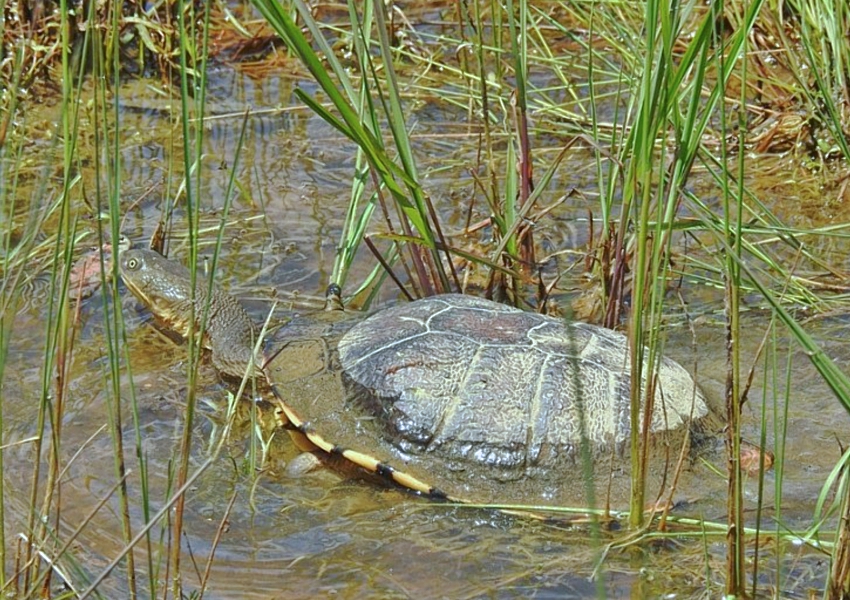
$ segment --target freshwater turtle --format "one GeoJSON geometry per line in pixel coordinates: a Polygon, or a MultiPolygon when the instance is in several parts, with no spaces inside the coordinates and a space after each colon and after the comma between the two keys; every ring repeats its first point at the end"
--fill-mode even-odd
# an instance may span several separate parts
{"type": "MultiPolygon", "coordinates": [[[[480,298],[447,293],[376,312],[341,333],[332,326],[310,335],[290,333],[285,326],[272,344],[273,358],[261,369],[279,400],[282,425],[300,431],[324,457],[339,457],[429,496],[478,503],[564,506],[574,503],[585,504],[589,481],[598,495],[610,495],[615,504],[624,504],[629,490],[629,355],[627,338],[617,332],[584,323],[566,324],[555,318],[523,311],[480,298]],[[581,461],[583,439],[590,461],[581,461]]],[[[710,415],[705,399],[684,367],[664,357],[660,362],[650,428],[650,483],[660,483],[694,430],[700,430],[710,415]]],[[[253,337],[250,319],[232,297],[215,288],[212,304],[228,307],[210,317],[212,363],[236,375],[246,372],[253,337]],[[238,317],[238,328],[228,321],[238,317]]],[[[178,308],[173,294],[156,297],[155,285],[143,288],[134,281],[142,271],[161,272],[171,281],[181,270],[151,252],[135,250],[123,253],[120,268],[129,288],[156,313],[185,330],[185,302],[178,308]]]]}

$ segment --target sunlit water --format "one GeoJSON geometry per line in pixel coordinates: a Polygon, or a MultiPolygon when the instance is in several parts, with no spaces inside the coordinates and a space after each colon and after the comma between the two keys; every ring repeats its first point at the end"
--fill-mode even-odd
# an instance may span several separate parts
{"type": "MultiPolygon", "coordinates": [[[[369,482],[325,472],[291,480],[281,466],[297,453],[283,436],[273,441],[270,471],[256,476],[245,460],[250,432],[240,431],[193,486],[187,497],[183,563],[185,590],[196,589],[219,534],[207,589],[207,598],[327,597],[436,598],[514,597],[575,598],[593,596],[601,584],[612,596],[652,597],[671,592],[684,596],[703,592],[708,571],[718,596],[724,561],[724,534],[628,551],[610,548],[600,563],[605,544],[620,537],[616,531],[593,543],[587,529],[505,515],[496,511],[439,504],[369,482]]],[[[309,312],[301,298],[321,295],[329,278],[349,191],[355,152],[353,145],[301,108],[273,111],[247,118],[245,143],[237,165],[236,148],[246,106],[258,110],[293,105],[293,81],[273,76],[258,82],[224,66],[212,72],[200,189],[194,190],[203,212],[202,255],[210,257],[233,166],[240,184],[227,223],[217,280],[243,298],[258,322],[264,318],[273,294],[284,300],[278,318],[290,313],[291,292],[299,294],[295,312],[309,312]]],[[[90,517],[62,563],[77,586],[98,575],[123,548],[119,505],[114,496],[92,517],[95,503],[115,492],[116,472],[110,417],[102,292],[83,303],[62,427],[60,543],[90,517]]],[[[781,515],[774,510],[775,474],[765,477],[763,528],[801,531],[811,523],[815,500],[846,439],[847,416],[800,351],[794,353],[790,381],[776,380],[766,395],[763,371],[758,367],[745,412],[747,438],[758,443],[762,405],[770,427],[789,399],[781,515]]],[[[138,406],[139,452],[147,463],[151,515],[163,506],[179,449],[186,396],[186,349],[159,334],[133,298],[122,288],[127,345],[138,406]]],[[[122,91],[121,135],[123,232],[137,244],[146,244],[176,183],[167,181],[170,164],[181,164],[179,130],[161,98],[142,83],[122,91]]],[[[35,444],[26,440],[35,433],[49,285],[38,279],[29,285],[15,330],[3,384],[4,443],[23,442],[6,449],[7,536],[26,533],[35,444]]],[[[477,134],[467,134],[463,112],[428,103],[412,115],[424,183],[451,234],[461,231],[475,188],[465,166],[475,161],[477,134]]],[[[697,380],[715,401],[723,397],[725,348],[719,292],[686,286],[695,336],[678,316],[668,336],[667,353],[697,373],[697,380]]],[[[795,591],[822,584],[825,557],[791,546],[766,545],[761,579],[795,591]]],[[[226,392],[207,363],[201,364],[200,409],[195,421],[193,464],[196,469],[209,457],[209,441],[217,434],[226,392]]],[[[594,204],[577,196],[541,224],[538,241],[551,251],[581,248],[587,239],[586,213],[594,204]]],[[[134,532],[144,526],[128,370],[122,370],[122,417],[134,532]]],[[[680,494],[687,501],[677,513],[724,522],[724,483],[719,477],[680,494]]],[[[543,204],[554,201],[570,186],[593,191],[591,155],[576,151],[560,169],[543,204]]],[[[850,360],[845,343],[847,322],[837,319],[809,324],[842,367],[850,360]]],[[[745,315],[744,367],[762,363],[755,355],[770,315],[757,309],[745,315]]],[[[164,520],[151,527],[150,549],[157,571],[150,576],[163,586],[168,529],[164,520]]],[[[125,595],[127,574],[120,567],[99,586],[106,598],[125,595]]],[[[179,230],[169,243],[173,257],[186,258],[182,199],[175,212],[179,230]]],[[[135,553],[143,589],[149,589],[146,541],[135,553]]],[[[756,523],[757,483],[750,481],[746,492],[749,524],[756,523]]],[[[373,262],[364,254],[350,281],[365,276],[373,262]]],[[[565,254],[550,265],[551,273],[566,267],[573,258],[565,254]]],[[[473,221],[488,214],[480,200],[473,211],[473,221]]],[[[778,340],[777,364],[785,364],[784,340],[778,340]]],[[[766,443],[777,452],[772,428],[766,443]]],[[[82,175],[91,185],[95,173],[87,170],[82,175]]],[[[389,287],[381,302],[395,300],[389,287]]],[[[565,278],[562,289],[575,287],[565,278]]]]}

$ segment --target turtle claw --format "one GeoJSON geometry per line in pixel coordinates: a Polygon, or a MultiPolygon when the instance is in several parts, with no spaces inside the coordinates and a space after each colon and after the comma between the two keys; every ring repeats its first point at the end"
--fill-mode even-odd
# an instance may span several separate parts
{"type": "Polygon", "coordinates": [[[285,470],[286,476],[292,478],[298,478],[322,468],[322,462],[315,452],[303,452],[287,464],[285,470]]]}

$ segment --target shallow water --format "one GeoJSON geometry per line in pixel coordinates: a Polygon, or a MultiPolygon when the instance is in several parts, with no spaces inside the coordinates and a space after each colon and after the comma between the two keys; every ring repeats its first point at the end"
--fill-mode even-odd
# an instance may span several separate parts
{"type": "MultiPolygon", "coordinates": [[[[496,511],[435,503],[370,482],[323,472],[296,479],[286,477],[281,466],[297,453],[286,438],[272,441],[270,470],[256,477],[245,458],[250,433],[237,434],[192,487],[188,496],[183,557],[185,590],[196,589],[221,523],[226,520],[207,584],[207,598],[417,597],[422,598],[580,598],[593,596],[600,584],[613,597],[704,594],[707,568],[716,594],[721,590],[724,544],[722,531],[703,540],[680,540],[626,551],[611,548],[597,571],[603,544],[620,536],[612,531],[593,543],[586,528],[505,515],[496,511]]],[[[246,192],[236,196],[226,230],[217,281],[243,298],[258,323],[265,317],[272,295],[284,299],[277,318],[308,312],[328,282],[353,168],[354,147],[305,110],[296,108],[251,117],[238,175],[246,192]]],[[[122,289],[127,351],[138,405],[140,441],[134,439],[129,371],[122,371],[122,418],[135,532],[144,525],[137,452],[146,459],[151,513],[162,507],[169,492],[169,474],[178,455],[186,396],[186,348],[160,335],[129,293],[122,289]]],[[[770,381],[776,391],[763,392],[763,373],[759,370],[745,410],[747,438],[758,441],[762,405],[769,423],[782,412],[784,392],[789,395],[789,421],[780,516],[770,509],[763,516],[763,527],[799,530],[811,524],[814,502],[844,443],[847,417],[801,351],[793,352],[790,381],[770,381]]],[[[82,305],[62,429],[60,540],[66,539],[115,485],[114,446],[109,434],[110,406],[101,291],[82,305]]],[[[7,535],[26,531],[34,453],[35,413],[40,385],[49,286],[32,283],[15,326],[3,386],[3,438],[6,448],[7,535]]],[[[166,182],[168,164],[180,164],[171,113],[146,83],[128,84],[122,114],[123,233],[141,245],[151,237],[170,188],[166,182]]],[[[233,159],[245,105],[258,109],[293,104],[293,81],[273,76],[258,82],[220,65],[211,75],[210,113],[199,197],[203,207],[202,255],[209,256],[224,196],[233,159]]],[[[430,102],[412,116],[417,122],[416,150],[428,189],[451,232],[462,228],[473,183],[463,164],[474,162],[478,135],[463,133],[463,112],[430,102]]],[[[693,337],[678,314],[668,336],[667,353],[696,373],[701,387],[716,400],[722,397],[725,363],[720,297],[716,289],[685,287],[695,330],[693,337]]],[[[85,574],[71,577],[79,583],[98,575],[123,547],[119,506],[114,497],[89,521],[69,551],[85,574]]],[[[825,573],[824,556],[797,546],[770,546],[762,554],[763,578],[789,591],[820,586],[825,573]]],[[[226,392],[207,363],[201,365],[200,410],[195,422],[193,465],[198,468],[209,455],[208,441],[216,435],[226,392]]],[[[540,243],[555,250],[580,249],[587,237],[586,211],[594,202],[575,197],[539,229],[540,243]]],[[[697,489],[681,490],[686,503],[676,513],[724,521],[724,481],[709,478],[697,489]]],[[[545,205],[570,186],[592,190],[590,155],[576,151],[556,177],[545,205]]],[[[847,365],[846,320],[832,319],[808,324],[839,364],[847,365]]],[[[743,357],[752,361],[770,316],[756,309],[745,315],[743,357]]],[[[106,598],[126,594],[126,574],[119,568],[99,588],[106,598]]],[[[167,542],[167,529],[156,523],[150,543],[154,557],[167,542]]],[[[170,242],[171,255],[185,259],[185,237],[178,230],[170,242]]],[[[748,517],[754,523],[757,486],[747,483],[748,517]]],[[[769,472],[765,482],[766,506],[773,505],[775,476],[769,472]]],[[[365,254],[350,281],[365,275],[372,263],[365,254]]],[[[140,572],[147,572],[144,546],[136,554],[140,572]]],[[[164,558],[152,578],[164,583],[164,558]]],[[[778,364],[783,365],[785,340],[778,340],[778,364]]],[[[475,217],[486,216],[486,206],[477,206],[475,217]]],[[[395,300],[389,287],[380,302],[395,300]]],[[[549,267],[560,271],[567,258],[549,267]]],[[[835,248],[836,255],[846,257],[846,248],[835,248]]],[[[565,278],[562,289],[576,285],[565,278]]],[[[92,171],[82,175],[91,184],[92,171]]]]}

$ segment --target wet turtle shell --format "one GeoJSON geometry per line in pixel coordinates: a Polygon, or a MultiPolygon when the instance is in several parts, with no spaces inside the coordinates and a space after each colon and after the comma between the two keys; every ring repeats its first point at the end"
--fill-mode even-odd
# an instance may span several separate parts
{"type": "MultiPolygon", "coordinates": [[[[287,420],[319,447],[421,492],[469,502],[561,506],[586,502],[587,482],[593,482],[597,495],[610,493],[615,504],[626,502],[629,486],[629,351],[626,336],[597,326],[563,321],[470,296],[444,295],[400,305],[376,313],[349,329],[334,348],[333,339],[291,340],[265,371],[280,397],[287,420]],[[590,451],[593,473],[585,477],[581,459],[582,439],[590,451]]],[[[650,429],[650,483],[660,484],[667,466],[671,470],[693,427],[710,414],[704,398],[685,368],[664,357],[660,363],[650,429]]]]}

